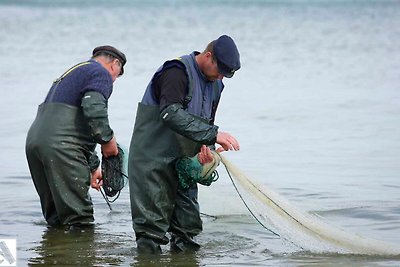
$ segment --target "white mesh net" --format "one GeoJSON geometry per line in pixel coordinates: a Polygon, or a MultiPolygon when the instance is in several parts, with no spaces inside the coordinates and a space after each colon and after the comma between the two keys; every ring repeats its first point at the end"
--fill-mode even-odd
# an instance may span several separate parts
{"type": "Polygon", "coordinates": [[[257,221],[270,231],[303,250],[319,253],[333,253],[379,255],[400,255],[400,248],[392,244],[372,239],[362,237],[355,234],[346,232],[338,228],[329,225],[316,216],[300,211],[281,196],[264,186],[257,184],[221,155],[221,159],[227,170],[227,171],[243,201],[257,221]]]}

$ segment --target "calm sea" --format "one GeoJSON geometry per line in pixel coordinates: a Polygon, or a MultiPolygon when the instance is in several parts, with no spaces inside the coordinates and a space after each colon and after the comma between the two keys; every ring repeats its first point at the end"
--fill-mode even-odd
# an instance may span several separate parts
{"type": "Polygon", "coordinates": [[[349,255],[289,249],[288,244],[267,231],[252,218],[235,191],[224,169],[220,168],[220,179],[210,187],[202,187],[200,191],[201,208],[204,215],[204,232],[197,238],[202,247],[196,254],[174,255],[166,245],[160,258],[139,258],[135,250],[135,236],[132,232],[128,189],[124,188],[111,213],[98,191],[90,190],[95,206],[96,227],[94,233],[69,234],[47,228],[42,217],[39,201],[31,180],[24,153],[26,133],[53,80],[74,64],[89,58],[94,47],[109,43],[122,50],[128,58],[124,76],[117,80],[109,105],[110,121],[120,143],[129,146],[137,105],[152,74],[164,61],[197,50],[203,50],[208,42],[223,34],[234,37],[241,54],[242,67],[233,78],[224,80],[226,85],[216,121],[222,131],[229,131],[242,143],[240,152],[226,152],[225,156],[250,177],[280,194],[304,212],[315,214],[331,225],[359,235],[400,244],[400,1],[248,1],[244,0],[206,1],[173,0],[134,1],[0,0],[0,83],[3,101],[0,106],[1,138],[0,179],[1,189],[0,239],[17,239],[17,266],[35,265],[116,266],[400,266],[400,257],[349,255]]]}

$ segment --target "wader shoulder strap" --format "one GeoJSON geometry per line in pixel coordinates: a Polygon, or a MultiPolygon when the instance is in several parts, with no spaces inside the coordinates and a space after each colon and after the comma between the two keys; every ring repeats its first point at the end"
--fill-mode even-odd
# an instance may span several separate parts
{"type": "Polygon", "coordinates": [[[183,107],[185,109],[187,109],[188,105],[192,99],[193,91],[193,86],[194,86],[192,82],[193,80],[192,74],[190,70],[190,66],[189,66],[187,61],[180,57],[176,59],[180,60],[184,64],[186,68],[186,72],[188,76],[188,92],[184,100],[183,107]]]}
{"type": "Polygon", "coordinates": [[[64,78],[70,73],[74,70],[78,68],[79,67],[86,65],[91,64],[91,62],[83,62],[81,63],[80,63],[72,67],[68,70],[62,75],[54,81],[54,83],[58,83],[59,82],[64,78]]]}
{"type": "Polygon", "coordinates": [[[88,62],[83,62],[76,65],[67,70],[65,73],[55,80],[53,82],[52,87],[55,87],[52,90],[51,94],[48,99],[51,100],[53,99],[53,96],[59,84],[62,80],[63,79],[70,73],[76,69],[82,66],[87,65],[92,63],[90,62],[86,61],[88,62]]]}
{"type": "MultiPolygon", "coordinates": [[[[212,106],[213,112],[216,112],[217,107],[218,107],[221,96],[221,90],[219,85],[218,82],[214,82],[213,87],[213,95],[212,106]]],[[[211,120],[214,120],[214,118],[211,118],[211,120]]]]}

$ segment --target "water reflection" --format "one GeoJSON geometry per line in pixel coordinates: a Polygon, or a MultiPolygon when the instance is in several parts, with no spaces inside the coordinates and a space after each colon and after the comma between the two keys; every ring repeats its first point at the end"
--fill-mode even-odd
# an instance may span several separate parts
{"type": "Polygon", "coordinates": [[[141,267],[148,267],[173,266],[196,267],[200,265],[200,258],[198,254],[194,252],[182,253],[176,254],[168,252],[164,252],[164,254],[155,256],[156,255],[147,255],[137,254],[133,257],[134,261],[130,266],[141,267]]]}
{"type": "Polygon", "coordinates": [[[29,266],[45,265],[46,266],[54,265],[61,266],[105,266],[103,265],[148,267],[157,266],[179,266],[196,267],[200,265],[200,257],[198,253],[187,253],[175,254],[169,251],[169,246],[163,246],[163,254],[159,255],[138,254],[134,245],[135,243],[131,236],[110,234],[101,229],[90,228],[82,230],[68,230],[61,228],[48,227],[44,232],[39,245],[31,249],[34,255],[28,261],[29,266]]]}
{"type": "Polygon", "coordinates": [[[94,244],[94,228],[90,228],[82,230],[70,230],[70,231],[60,228],[49,227],[44,233],[40,245],[32,249],[37,255],[29,260],[29,266],[40,265],[61,265],[84,266],[94,266],[96,262],[96,257],[97,257],[94,244]]]}

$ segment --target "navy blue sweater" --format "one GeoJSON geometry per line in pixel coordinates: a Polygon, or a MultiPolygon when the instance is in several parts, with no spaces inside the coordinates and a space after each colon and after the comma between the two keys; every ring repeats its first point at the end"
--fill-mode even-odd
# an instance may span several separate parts
{"type": "Polygon", "coordinates": [[[101,93],[107,101],[108,100],[113,90],[113,82],[110,73],[99,63],[92,59],[89,60],[90,64],[86,64],[78,67],[70,72],[59,82],[54,82],[44,102],[49,103],[53,102],[69,104],[80,108],[82,98],[87,91],[95,91],[101,93]]]}

